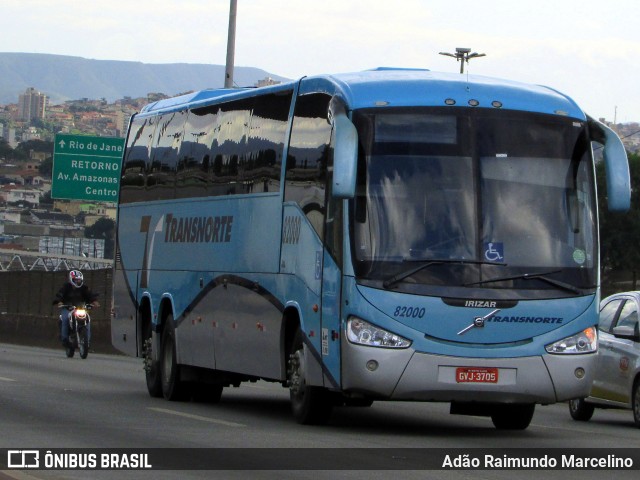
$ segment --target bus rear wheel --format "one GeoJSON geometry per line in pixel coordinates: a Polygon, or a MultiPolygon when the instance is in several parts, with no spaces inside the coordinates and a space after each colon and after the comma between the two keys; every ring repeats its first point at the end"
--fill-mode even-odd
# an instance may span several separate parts
{"type": "Polygon", "coordinates": [[[160,368],[160,362],[153,359],[153,342],[151,325],[149,323],[145,328],[143,348],[142,350],[143,356],[143,362],[145,373],[145,378],[148,392],[150,396],[158,398],[163,396],[160,368]]]}
{"type": "Polygon", "coordinates": [[[290,398],[293,414],[298,423],[315,425],[326,424],[330,417],[333,406],[333,402],[329,392],[324,387],[313,386],[307,385],[307,380],[305,372],[305,355],[303,343],[304,335],[302,331],[298,329],[294,338],[292,350],[288,360],[287,376],[288,384],[290,391],[290,398]]]}
{"type": "Polygon", "coordinates": [[[165,399],[172,401],[179,401],[191,399],[191,393],[189,389],[189,384],[181,380],[181,369],[177,362],[176,354],[175,335],[175,328],[173,322],[173,316],[169,315],[166,319],[162,337],[161,368],[161,375],[162,393],[165,399]]]}
{"type": "Polygon", "coordinates": [[[503,404],[498,406],[497,406],[491,416],[492,421],[497,430],[524,430],[529,426],[534,414],[535,408],[535,404],[503,404]]]}

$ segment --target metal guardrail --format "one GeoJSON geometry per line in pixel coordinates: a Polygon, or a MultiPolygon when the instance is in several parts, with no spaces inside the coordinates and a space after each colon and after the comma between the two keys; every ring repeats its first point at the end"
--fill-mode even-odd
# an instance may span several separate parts
{"type": "Polygon", "coordinates": [[[4,249],[0,248],[0,271],[32,271],[36,270],[45,271],[64,271],[72,269],[91,270],[110,268],[113,264],[113,260],[109,259],[46,253],[22,250],[4,249]]]}

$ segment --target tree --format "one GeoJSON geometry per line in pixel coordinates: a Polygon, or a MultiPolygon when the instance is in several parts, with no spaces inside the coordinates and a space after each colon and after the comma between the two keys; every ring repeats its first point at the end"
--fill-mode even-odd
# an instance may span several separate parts
{"type": "Polygon", "coordinates": [[[85,238],[100,239],[105,239],[105,250],[104,252],[105,258],[113,258],[114,254],[115,222],[111,219],[104,217],[98,220],[91,226],[85,228],[85,238]]]}
{"type": "MultiPolygon", "coordinates": [[[[600,220],[601,266],[605,281],[613,275],[620,275],[628,272],[631,276],[633,290],[637,290],[638,270],[640,263],[640,248],[638,248],[638,240],[640,236],[640,190],[632,188],[631,199],[631,206],[629,212],[611,212],[607,210],[606,182],[604,162],[600,162],[596,168],[596,172],[598,187],[598,200],[600,220]]],[[[640,184],[640,154],[628,154],[631,183],[632,187],[640,184]]]]}
{"type": "Polygon", "coordinates": [[[0,158],[11,158],[13,154],[13,150],[9,144],[7,143],[5,139],[1,138],[0,139],[0,158]]]}
{"type": "Polygon", "coordinates": [[[52,175],[53,157],[48,157],[48,158],[41,162],[40,166],[39,167],[39,171],[42,176],[49,178],[51,178],[52,175]]]}
{"type": "Polygon", "coordinates": [[[33,140],[27,140],[29,141],[22,142],[16,147],[15,151],[23,153],[25,158],[28,158],[31,151],[43,152],[47,152],[51,157],[53,154],[53,141],[33,140]]]}

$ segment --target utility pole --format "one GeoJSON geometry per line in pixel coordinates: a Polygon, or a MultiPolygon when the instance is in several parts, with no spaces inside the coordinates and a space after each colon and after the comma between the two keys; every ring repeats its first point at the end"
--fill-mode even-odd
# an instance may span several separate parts
{"type": "Polygon", "coordinates": [[[464,67],[465,61],[467,64],[469,60],[475,58],[486,56],[484,53],[480,54],[475,52],[470,54],[471,48],[456,48],[456,52],[455,54],[443,52],[439,52],[440,55],[449,56],[454,58],[458,61],[460,61],[460,74],[464,74],[464,67]]]}
{"type": "Polygon", "coordinates": [[[237,11],[237,0],[230,0],[230,11],[229,18],[228,37],[226,61],[224,88],[233,88],[234,57],[235,51],[236,17],[237,11]]]}

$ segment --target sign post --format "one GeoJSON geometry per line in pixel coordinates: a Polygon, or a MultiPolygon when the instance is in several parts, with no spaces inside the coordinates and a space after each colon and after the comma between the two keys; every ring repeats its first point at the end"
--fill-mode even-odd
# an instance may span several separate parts
{"type": "Polygon", "coordinates": [[[121,164],[125,139],[117,137],[101,137],[82,135],[56,134],[54,148],[51,198],[58,199],[84,200],[105,202],[117,202],[118,198],[121,164]]]}

